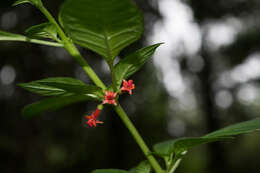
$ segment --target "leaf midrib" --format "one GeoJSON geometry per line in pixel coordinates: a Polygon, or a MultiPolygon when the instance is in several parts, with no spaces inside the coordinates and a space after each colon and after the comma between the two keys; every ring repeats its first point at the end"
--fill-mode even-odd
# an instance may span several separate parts
{"type": "MultiPolygon", "coordinates": [[[[101,16],[99,15],[100,18],[102,23],[102,27],[103,31],[105,44],[107,48],[106,51],[108,60],[111,61],[113,61],[112,53],[111,50],[112,52],[110,45],[109,46],[109,41],[107,40],[109,40],[107,31],[106,28],[107,30],[102,14],[101,16]]],[[[100,10],[103,15],[102,11],[102,9],[100,10]]]]}

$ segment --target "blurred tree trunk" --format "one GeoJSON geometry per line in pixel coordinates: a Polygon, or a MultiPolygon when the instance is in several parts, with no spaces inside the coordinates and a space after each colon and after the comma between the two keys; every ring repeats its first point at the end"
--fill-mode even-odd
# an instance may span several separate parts
{"type": "MultiPolygon", "coordinates": [[[[209,53],[205,44],[207,43],[204,38],[202,45],[203,43],[201,50],[201,55],[204,61],[204,67],[199,76],[201,82],[202,98],[201,98],[203,106],[205,118],[206,122],[207,132],[211,132],[221,128],[217,109],[214,102],[214,94],[213,87],[214,79],[212,78],[214,73],[214,69],[213,66],[214,66],[212,54],[209,53]]],[[[205,172],[216,173],[225,173],[229,172],[228,169],[227,164],[225,160],[226,158],[224,153],[225,153],[223,146],[219,143],[211,143],[213,144],[209,144],[208,151],[209,149],[208,164],[208,171],[205,172]]]]}

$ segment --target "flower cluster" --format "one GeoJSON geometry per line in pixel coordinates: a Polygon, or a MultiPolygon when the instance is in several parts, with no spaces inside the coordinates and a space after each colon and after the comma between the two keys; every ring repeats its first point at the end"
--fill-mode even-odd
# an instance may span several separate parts
{"type": "MultiPolygon", "coordinates": [[[[101,124],[104,122],[97,120],[97,119],[101,112],[101,110],[102,109],[98,108],[90,115],[87,115],[84,117],[86,121],[84,122],[90,127],[95,127],[98,125],[96,124],[101,124]]],[[[117,106],[116,98],[118,94],[117,92],[109,91],[105,91],[104,99],[102,103],[103,104],[114,104],[112,105],[117,106]]],[[[135,89],[135,83],[134,85],[133,80],[127,80],[129,81],[123,80],[123,85],[120,89],[121,92],[123,93],[128,92],[131,96],[132,94],[132,90],[135,89]]],[[[98,107],[102,107],[104,106],[100,106],[98,107]]]]}
{"type": "Polygon", "coordinates": [[[89,125],[90,127],[94,126],[95,128],[97,124],[101,124],[104,122],[97,120],[97,119],[100,114],[101,110],[100,112],[100,109],[97,108],[95,111],[96,112],[94,112],[90,115],[86,115],[85,118],[87,121],[85,123],[89,125]]]}
{"type": "Polygon", "coordinates": [[[130,81],[123,80],[123,86],[120,88],[121,92],[128,92],[131,96],[132,94],[132,90],[135,89],[135,84],[133,84],[133,80],[128,80],[130,81]]]}
{"type": "Polygon", "coordinates": [[[116,99],[115,101],[117,94],[117,93],[112,92],[114,91],[105,91],[105,93],[104,100],[102,104],[107,104],[105,103],[110,104],[114,104],[114,106],[117,106],[116,99]]]}

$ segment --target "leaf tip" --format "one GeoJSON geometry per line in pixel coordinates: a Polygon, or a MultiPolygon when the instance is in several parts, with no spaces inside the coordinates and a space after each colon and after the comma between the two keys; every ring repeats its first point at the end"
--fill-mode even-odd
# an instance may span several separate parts
{"type": "Polygon", "coordinates": [[[159,42],[161,43],[157,43],[150,46],[153,47],[155,49],[156,49],[160,46],[166,43],[162,42],[159,42]]]}
{"type": "Polygon", "coordinates": [[[16,86],[22,87],[23,85],[23,83],[17,83],[16,86]]]}
{"type": "Polygon", "coordinates": [[[154,45],[156,45],[158,47],[162,45],[166,43],[165,42],[161,42],[154,45]]]}
{"type": "Polygon", "coordinates": [[[36,104],[34,103],[32,104],[30,104],[23,107],[21,111],[22,117],[25,119],[30,119],[37,115],[39,115],[39,112],[35,111],[36,110],[32,107],[36,104]]]}
{"type": "Polygon", "coordinates": [[[27,107],[26,105],[21,111],[22,117],[25,119],[29,119],[32,117],[28,114],[27,107]]]}
{"type": "Polygon", "coordinates": [[[15,6],[26,3],[29,3],[38,7],[41,5],[42,5],[42,4],[41,0],[19,0],[15,1],[12,5],[13,6],[15,6]]]}
{"type": "Polygon", "coordinates": [[[16,85],[16,86],[21,88],[26,89],[26,84],[24,83],[19,83],[17,84],[16,85]]]}
{"type": "Polygon", "coordinates": [[[26,3],[30,3],[30,1],[24,0],[18,0],[14,2],[11,6],[13,6],[13,7],[18,5],[26,3]]]}

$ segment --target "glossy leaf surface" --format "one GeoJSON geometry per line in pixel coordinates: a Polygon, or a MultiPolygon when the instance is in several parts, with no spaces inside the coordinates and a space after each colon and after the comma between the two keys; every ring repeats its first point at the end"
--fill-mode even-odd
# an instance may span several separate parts
{"type": "Polygon", "coordinates": [[[143,31],[143,19],[141,13],[134,3],[130,0],[66,0],[61,10],[59,18],[61,23],[65,30],[67,34],[71,37],[73,41],[81,46],[89,49],[99,54],[104,57],[107,61],[111,62],[118,54],[121,50],[138,39],[143,31]]]}
{"type": "Polygon", "coordinates": [[[217,137],[222,136],[220,137],[227,136],[232,136],[247,133],[255,131],[259,131],[260,129],[260,118],[258,118],[251,120],[247,121],[232,125],[229,126],[213,132],[206,135],[204,136],[207,137],[217,137]]]}
{"type": "Polygon", "coordinates": [[[76,94],[81,94],[86,95],[92,98],[97,100],[102,99],[103,95],[102,93],[102,89],[96,86],[92,85],[87,85],[81,81],[72,78],[64,77],[55,77],[53,78],[48,78],[41,80],[31,82],[27,83],[17,84],[21,87],[31,92],[44,96],[66,96],[76,94]]]}
{"type": "Polygon", "coordinates": [[[126,79],[139,70],[149,59],[154,53],[155,51],[162,43],[158,43],[160,44],[157,44],[143,48],[124,58],[118,62],[115,66],[115,70],[117,85],[119,88],[123,79],[126,79]]]}
{"type": "Polygon", "coordinates": [[[47,38],[55,40],[58,40],[57,35],[57,30],[55,26],[53,24],[49,23],[41,23],[43,24],[36,25],[29,28],[25,31],[26,36],[34,38],[47,38]]]}
{"type": "Polygon", "coordinates": [[[189,138],[182,138],[175,140],[171,140],[156,144],[153,148],[156,154],[160,155],[161,156],[169,156],[173,153],[177,154],[181,154],[181,153],[186,151],[192,147],[212,142],[228,139],[226,138],[210,138],[196,137],[193,137],[189,138]]]}
{"type": "Polygon", "coordinates": [[[258,119],[255,119],[240,123],[232,125],[222,129],[216,131],[201,137],[184,138],[173,140],[166,141],[155,145],[154,146],[153,148],[156,154],[162,156],[162,157],[169,156],[173,153],[177,154],[177,155],[191,148],[192,147],[212,142],[229,139],[232,139],[233,136],[241,134],[248,133],[253,131],[260,130],[260,118],[256,118],[258,119]]]}

